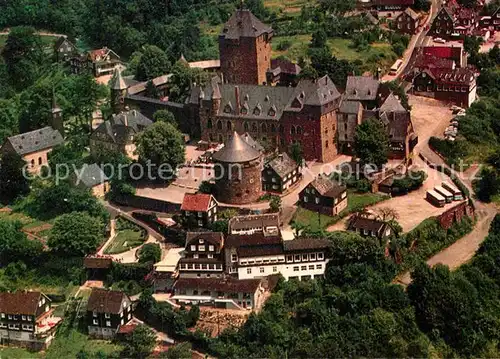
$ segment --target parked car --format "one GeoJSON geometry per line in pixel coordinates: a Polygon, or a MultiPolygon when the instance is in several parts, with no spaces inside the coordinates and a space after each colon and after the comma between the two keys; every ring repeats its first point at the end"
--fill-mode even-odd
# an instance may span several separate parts
{"type": "Polygon", "coordinates": [[[435,37],[434,42],[444,44],[447,42],[443,39],[441,38],[436,38],[435,37]]]}

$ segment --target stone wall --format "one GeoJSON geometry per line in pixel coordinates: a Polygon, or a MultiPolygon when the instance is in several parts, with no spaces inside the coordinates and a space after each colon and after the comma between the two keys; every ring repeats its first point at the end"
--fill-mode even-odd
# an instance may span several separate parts
{"type": "Polygon", "coordinates": [[[461,222],[461,221],[464,216],[473,217],[474,215],[474,208],[470,205],[468,199],[467,201],[462,202],[443,213],[438,217],[438,222],[440,223],[441,227],[445,229],[449,229],[453,224],[457,222],[461,222]]]}
{"type": "Polygon", "coordinates": [[[262,163],[261,159],[260,159],[242,164],[226,164],[222,163],[222,169],[220,166],[216,166],[216,178],[220,177],[219,171],[224,170],[224,176],[220,179],[216,180],[215,187],[215,196],[219,202],[231,204],[244,204],[254,202],[258,200],[262,193],[261,181],[262,163]]]}

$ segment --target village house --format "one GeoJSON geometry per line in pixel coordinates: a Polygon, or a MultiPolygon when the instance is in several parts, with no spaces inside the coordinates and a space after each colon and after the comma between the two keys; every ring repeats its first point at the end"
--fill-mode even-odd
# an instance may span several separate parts
{"type": "Polygon", "coordinates": [[[278,213],[267,213],[269,214],[252,215],[236,216],[231,218],[228,223],[228,233],[230,234],[245,235],[257,233],[261,233],[265,236],[275,236],[279,234],[280,225],[280,218],[278,213]]]}
{"type": "Polygon", "coordinates": [[[467,67],[467,53],[465,52],[462,44],[456,44],[454,42],[451,46],[443,45],[425,46],[421,48],[422,53],[426,56],[434,56],[441,59],[445,59],[453,61],[457,67],[467,67]]]}
{"type": "Polygon", "coordinates": [[[113,116],[108,120],[99,125],[90,136],[90,146],[91,154],[97,154],[102,148],[116,152],[121,152],[131,158],[136,158],[134,140],[135,136],[151,125],[153,122],[136,110],[130,110],[113,116]]]}
{"type": "Polygon", "coordinates": [[[86,278],[89,280],[105,280],[111,269],[112,265],[112,258],[108,257],[90,256],[86,256],[83,261],[83,266],[86,271],[86,278]]]}
{"type": "Polygon", "coordinates": [[[418,32],[419,25],[419,15],[415,11],[410,8],[407,8],[395,19],[394,26],[398,32],[412,35],[418,32]]]}
{"type": "Polygon", "coordinates": [[[304,188],[299,194],[299,200],[301,206],[312,211],[331,216],[334,216],[338,214],[347,207],[347,188],[330,179],[325,175],[318,175],[315,179],[304,188]]]}
{"type": "Polygon", "coordinates": [[[338,118],[338,148],[340,153],[348,154],[352,154],[354,142],[354,137],[357,126],[361,124],[363,115],[363,107],[360,101],[350,101],[344,100],[341,104],[337,118],[338,118]]]}
{"type": "Polygon", "coordinates": [[[500,7],[492,14],[491,19],[491,24],[494,30],[496,31],[500,31],[500,7]]]}
{"type": "Polygon", "coordinates": [[[318,238],[300,238],[292,240],[283,240],[280,234],[272,236],[265,236],[261,232],[248,235],[228,235],[224,245],[224,255],[227,274],[236,277],[240,280],[265,277],[271,275],[281,274],[285,279],[308,280],[322,278],[328,262],[328,249],[331,243],[327,240],[318,238]]]}
{"type": "Polygon", "coordinates": [[[105,47],[104,48],[88,51],[87,53],[73,57],[70,61],[72,73],[79,74],[89,70],[96,77],[112,74],[116,66],[121,65],[121,58],[112,50],[105,47]]]}
{"type": "Polygon", "coordinates": [[[69,59],[77,54],[78,54],[78,50],[74,44],[65,36],[60,36],[54,45],[54,52],[56,56],[57,61],[62,62],[68,61],[69,59]]]}
{"type": "Polygon", "coordinates": [[[298,78],[302,68],[298,65],[286,59],[279,58],[271,60],[271,67],[268,69],[266,75],[268,85],[291,86],[296,87],[298,83],[298,78]]]}
{"type": "Polygon", "coordinates": [[[215,221],[217,221],[217,214],[218,204],[213,195],[201,193],[193,194],[185,193],[181,207],[181,213],[184,220],[188,225],[188,227],[194,226],[207,228],[215,221]]]}
{"type": "Polygon", "coordinates": [[[87,320],[89,336],[96,338],[109,339],[115,336],[120,327],[127,324],[132,318],[132,310],[130,298],[124,292],[98,288],[93,288],[87,304],[87,312],[86,316],[87,320]]]}
{"type": "Polygon", "coordinates": [[[348,76],[346,84],[345,94],[344,92],[343,97],[343,101],[354,101],[359,102],[363,105],[363,109],[368,110],[372,110],[378,106],[379,96],[380,82],[377,78],[370,76],[348,76]]]}
{"type": "Polygon", "coordinates": [[[7,138],[1,149],[2,154],[8,152],[18,154],[27,163],[27,170],[31,173],[39,174],[43,166],[48,166],[48,154],[56,146],[63,144],[64,140],[60,132],[47,125],[47,127],[13,136],[7,138]]]}
{"type": "Polygon", "coordinates": [[[430,36],[442,38],[448,40],[455,38],[461,38],[472,35],[474,31],[479,25],[479,20],[476,9],[463,7],[455,0],[448,0],[445,5],[441,8],[431,24],[428,34],[430,36]]]}
{"type": "Polygon", "coordinates": [[[414,0],[361,0],[357,2],[357,7],[364,10],[369,10],[377,14],[377,18],[386,18],[390,20],[397,18],[400,14],[414,4],[414,0]]]}
{"type": "Polygon", "coordinates": [[[459,106],[467,108],[476,100],[476,76],[469,68],[457,68],[453,70],[443,69],[433,69],[425,70],[417,74],[413,79],[413,93],[422,96],[432,97],[442,101],[451,102],[459,106]]]}
{"type": "Polygon", "coordinates": [[[239,280],[231,278],[179,278],[175,283],[173,287],[173,295],[170,299],[179,304],[185,303],[190,304],[212,305],[217,308],[234,309],[260,309],[265,301],[265,294],[266,290],[264,286],[265,282],[263,279],[253,279],[239,280]]]}
{"type": "Polygon", "coordinates": [[[51,343],[54,338],[58,325],[62,322],[62,318],[53,316],[54,311],[51,307],[51,301],[47,296],[40,292],[36,291],[18,291],[14,292],[0,292],[0,339],[1,343],[15,346],[25,347],[32,350],[42,350],[47,348],[51,343]]]}
{"type": "Polygon", "coordinates": [[[382,221],[362,215],[353,215],[350,219],[348,225],[348,230],[355,232],[364,237],[374,237],[380,240],[391,236],[393,232],[391,226],[386,222],[382,221]]]}
{"type": "Polygon", "coordinates": [[[222,277],[224,266],[224,262],[222,254],[222,249],[224,245],[224,238],[222,233],[216,232],[189,232],[187,233],[184,257],[179,260],[178,267],[180,278],[209,278],[213,277],[218,278],[222,277]]]}
{"type": "Polygon", "coordinates": [[[282,153],[277,156],[265,164],[262,173],[262,187],[263,191],[277,193],[283,193],[300,180],[302,176],[301,173],[300,166],[285,153],[282,153]]]}
{"type": "Polygon", "coordinates": [[[110,191],[110,186],[109,179],[98,165],[94,163],[95,164],[85,165],[80,169],[75,170],[71,177],[73,184],[78,187],[86,189],[90,189],[93,195],[98,198],[102,198],[110,191]]]}

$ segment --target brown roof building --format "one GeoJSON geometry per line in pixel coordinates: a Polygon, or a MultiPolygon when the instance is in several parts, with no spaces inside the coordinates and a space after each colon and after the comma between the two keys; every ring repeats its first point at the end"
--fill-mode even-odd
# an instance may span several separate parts
{"type": "Polygon", "coordinates": [[[285,153],[281,153],[266,163],[262,172],[262,187],[263,191],[278,193],[283,193],[300,180],[302,176],[300,166],[285,153]]]}
{"type": "Polygon", "coordinates": [[[208,228],[210,224],[217,220],[218,203],[212,195],[201,193],[194,194],[186,193],[184,196],[183,202],[181,206],[181,212],[185,221],[184,225],[189,228],[192,227],[203,227],[208,228]]]}
{"type": "Polygon", "coordinates": [[[87,303],[87,319],[89,334],[90,336],[100,338],[111,338],[115,336],[120,327],[132,319],[132,313],[131,302],[128,296],[124,292],[98,288],[93,288],[87,303]]]}
{"type": "Polygon", "coordinates": [[[221,251],[224,244],[224,238],[222,233],[214,232],[188,232],[187,235],[184,257],[180,259],[178,266],[180,278],[221,278],[224,267],[224,263],[221,251]]]}
{"type": "Polygon", "coordinates": [[[317,175],[319,176],[306,186],[299,194],[299,200],[301,206],[312,211],[331,216],[337,215],[347,207],[347,188],[330,179],[325,175],[317,175]]]}
{"type": "Polygon", "coordinates": [[[410,8],[406,8],[400,15],[396,17],[394,24],[394,28],[401,33],[411,34],[415,34],[419,27],[419,17],[417,13],[410,8]]]}

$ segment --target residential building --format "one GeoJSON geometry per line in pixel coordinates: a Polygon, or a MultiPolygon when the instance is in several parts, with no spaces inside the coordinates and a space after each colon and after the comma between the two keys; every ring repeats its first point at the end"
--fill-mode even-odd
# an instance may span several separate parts
{"type": "Polygon", "coordinates": [[[347,188],[330,179],[325,175],[320,175],[304,188],[299,194],[299,200],[301,206],[312,211],[331,216],[337,215],[347,207],[347,188]]]}
{"type": "Polygon", "coordinates": [[[31,173],[40,173],[43,166],[48,166],[48,153],[50,153],[55,146],[63,144],[64,140],[60,132],[48,126],[47,127],[13,136],[7,138],[1,149],[2,153],[8,152],[12,153],[16,153],[27,163],[27,170],[31,173]]]}
{"type": "Polygon", "coordinates": [[[364,237],[374,237],[380,240],[388,237],[392,235],[393,233],[392,229],[388,223],[377,219],[366,217],[368,216],[357,214],[359,215],[354,215],[350,218],[348,226],[348,230],[355,232],[364,237]]]}
{"type": "Polygon", "coordinates": [[[54,52],[56,56],[57,61],[61,62],[65,62],[69,60],[69,59],[77,54],[78,54],[78,50],[74,44],[71,41],[70,42],[66,36],[60,36],[54,45],[54,52]]]}
{"type": "Polygon", "coordinates": [[[211,305],[218,308],[237,309],[260,309],[265,301],[265,281],[261,279],[253,279],[239,280],[231,278],[179,278],[175,283],[173,287],[173,295],[170,299],[179,304],[186,303],[191,304],[211,305]]]}
{"type": "Polygon", "coordinates": [[[87,320],[89,336],[97,338],[109,339],[115,336],[120,327],[127,324],[132,318],[132,310],[130,298],[124,292],[98,288],[93,288],[87,304],[87,320]]]}
{"type": "Polygon", "coordinates": [[[42,350],[47,348],[51,343],[54,338],[58,325],[62,322],[62,318],[53,316],[54,311],[51,307],[51,300],[43,293],[36,291],[17,291],[12,293],[8,292],[0,292],[0,340],[2,344],[25,347],[34,350],[42,350]]]}
{"type": "Polygon", "coordinates": [[[363,115],[363,107],[360,101],[349,101],[342,101],[337,118],[338,118],[338,148],[340,153],[353,154],[354,138],[357,126],[361,124],[363,115]]]}
{"type": "Polygon", "coordinates": [[[441,59],[445,59],[453,61],[457,67],[467,67],[467,54],[464,50],[463,45],[454,43],[450,46],[442,45],[436,46],[438,45],[430,46],[425,46],[421,48],[423,53],[426,57],[430,56],[434,56],[441,59]]]}
{"type": "Polygon", "coordinates": [[[407,8],[395,19],[394,26],[397,32],[413,35],[418,31],[419,25],[419,15],[413,10],[411,8],[407,8]]]}
{"type": "Polygon", "coordinates": [[[188,227],[194,226],[207,228],[215,221],[217,221],[217,214],[218,204],[213,195],[201,193],[194,194],[186,193],[181,206],[181,213],[184,220],[188,227]]]}
{"type": "Polygon", "coordinates": [[[474,31],[479,25],[479,18],[477,10],[472,8],[466,8],[462,6],[455,0],[448,0],[439,11],[432,23],[428,32],[429,36],[437,37],[445,39],[461,38],[472,35],[474,31]]]}
{"type": "Polygon", "coordinates": [[[298,82],[298,77],[301,71],[301,67],[298,65],[286,59],[278,58],[271,60],[271,67],[267,71],[266,75],[267,79],[267,84],[271,85],[288,86],[297,86],[298,82]]]}
{"type": "Polygon", "coordinates": [[[220,64],[222,73],[226,82],[237,84],[260,85],[266,84],[266,71],[270,68],[271,62],[271,41],[274,33],[271,27],[264,24],[251,13],[249,9],[240,8],[231,16],[224,26],[219,37],[219,42],[220,64]]]}
{"type": "Polygon", "coordinates": [[[284,241],[280,235],[272,236],[264,236],[261,232],[248,235],[228,235],[224,247],[224,254],[227,274],[236,277],[240,280],[244,279],[261,278],[271,275],[281,274],[287,280],[291,279],[306,280],[319,278],[323,277],[328,260],[328,250],[331,244],[328,240],[315,238],[302,238],[284,241]]]}
{"type": "Polygon", "coordinates": [[[285,153],[281,153],[273,159],[266,163],[262,172],[262,187],[263,191],[277,193],[282,193],[286,191],[301,179],[302,176],[300,166],[285,153]]]}
{"type": "Polygon", "coordinates": [[[111,257],[88,256],[83,259],[83,265],[87,273],[87,278],[90,280],[105,280],[111,269],[113,261],[111,257]]]}
{"type": "Polygon", "coordinates": [[[262,154],[257,150],[251,146],[239,136],[235,131],[224,147],[213,155],[212,159],[215,164],[215,193],[216,197],[220,202],[234,204],[242,204],[256,201],[261,195],[261,188],[262,154]]]}
{"type": "Polygon", "coordinates": [[[112,50],[105,47],[104,48],[88,51],[87,53],[73,57],[70,61],[72,72],[78,74],[88,70],[96,77],[112,74],[116,66],[121,65],[122,63],[119,56],[112,50]]]}
{"type": "Polygon", "coordinates": [[[360,102],[365,110],[370,110],[376,108],[378,104],[379,96],[380,83],[378,79],[374,77],[370,76],[348,76],[346,84],[346,88],[343,97],[343,101],[355,101],[360,102]]]}
{"type": "Polygon", "coordinates": [[[98,153],[103,148],[110,151],[121,152],[131,158],[136,159],[134,140],[135,136],[151,125],[153,122],[136,110],[130,110],[113,116],[108,120],[99,125],[90,136],[90,149],[92,154],[98,153]]]}
{"type": "Polygon", "coordinates": [[[362,0],[358,2],[357,7],[361,9],[370,10],[375,13],[376,12],[378,18],[386,18],[390,20],[397,18],[401,13],[414,4],[414,0],[362,0]]]}
{"type": "Polygon", "coordinates": [[[86,189],[90,189],[93,195],[98,198],[102,198],[109,192],[110,186],[109,179],[98,165],[94,163],[95,164],[85,165],[80,169],[76,169],[71,178],[74,185],[86,189]]]}
{"type": "Polygon", "coordinates": [[[500,31],[500,7],[492,14],[491,19],[491,25],[495,31],[500,31]]]}
{"type": "Polygon", "coordinates": [[[257,233],[261,233],[265,236],[275,236],[279,235],[280,225],[281,227],[279,213],[267,213],[269,214],[252,215],[236,216],[230,219],[228,225],[228,234],[245,235],[257,233]]]}
{"type": "Polygon", "coordinates": [[[476,75],[469,68],[457,68],[453,70],[441,69],[434,69],[424,70],[416,75],[413,79],[413,90],[414,94],[423,96],[432,97],[445,102],[450,102],[462,107],[468,108],[476,99],[476,75]]]}
{"type": "Polygon", "coordinates": [[[178,269],[180,278],[209,278],[213,277],[218,278],[222,277],[224,266],[224,261],[222,251],[224,240],[223,234],[218,232],[187,232],[186,243],[184,257],[179,260],[178,269]]]}

